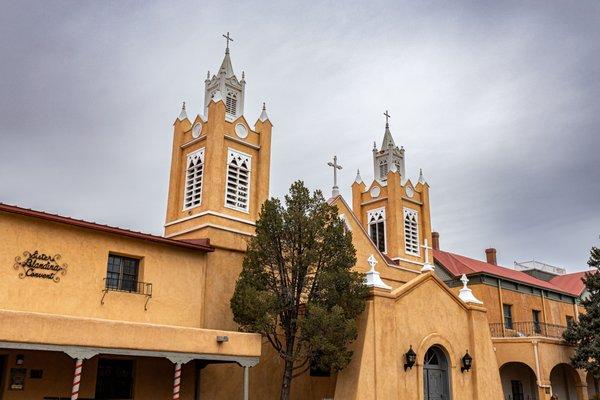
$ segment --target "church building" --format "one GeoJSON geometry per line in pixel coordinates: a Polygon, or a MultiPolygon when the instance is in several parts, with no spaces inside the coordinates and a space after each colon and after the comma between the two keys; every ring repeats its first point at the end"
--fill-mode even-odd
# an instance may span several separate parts
{"type": "MultiPolygon", "coordinates": [[[[246,78],[233,69],[227,33],[227,47],[219,70],[206,76],[204,98],[191,99],[202,113],[190,116],[185,103],[174,122],[168,195],[163,236],[158,236],[0,203],[0,400],[125,399],[260,400],[279,399],[283,362],[260,335],[238,332],[229,304],[244,258],[247,240],[253,235],[260,208],[269,195],[272,140],[285,133],[275,131],[264,104],[248,106],[258,120],[248,120],[245,107],[246,78]]],[[[352,235],[357,257],[356,270],[364,274],[364,283],[371,289],[365,310],[358,320],[359,336],[351,345],[354,354],[351,363],[339,373],[307,372],[292,381],[293,400],[549,400],[553,395],[570,400],[586,400],[598,391],[592,378],[568,365],[572,349],[561,340],[562,329],[582,312],[578,302],[583,292],[579,276],[548,277],[498,266],[491,248],[484,262],[439,249],[439,234],[432,231],[429,186],[422,173],[410,178],[405,163],[410,154],[395,142],[386,110],[384,127],[364,127],[378,140],[372,149],[373,165],[358,173],[351,186],[352,199],[345,200],[337,187],[338,158],[331,163],[337,177],[331,199],[352,235]]]]}

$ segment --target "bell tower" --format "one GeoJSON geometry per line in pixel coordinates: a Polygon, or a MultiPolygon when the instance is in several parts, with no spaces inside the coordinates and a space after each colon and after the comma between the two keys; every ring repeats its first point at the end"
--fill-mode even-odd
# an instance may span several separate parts
{"type": "Polygon", "coordinates": [[[432,243],[429,198],[429,186],[426,182],[421,171],[417,182],[413,183],[407,176],[405,170],[405,153],[404,148],[396,146],[389,127],[390,114],[385,112],[386,121],[382,145],[379,150],[375,144],[373,152],[374,179],[368,187],[358,172],[352,187],[352,203],[353,211],[379,250],[385,254],[400,266],[414,269],[422,266],[426,260],[433,260],[430,245],[432,243]],[[425,251],[429,252],[429,258],[425,257],[425,251]]]}
{"type": "Polygon", "coordinates": [[[272,125],[267,115],[264,103],[259,117],[252,127],[248,122],[244,114],[245,79],[238,80],[233,70],[230,56],[229,43],[233,40],[228,34],[223,36],[228,40],[225,55],[218,73],[205,81],[205,96],[202,114],[189,119],[185,102],[174,124],[172,156],[165,230],[165,237],[184,240],[208,238],[214,246],[239,250],[245,250],[246,237],[253,234],[261,205],[269,195],[271,137],[272,125]]]}

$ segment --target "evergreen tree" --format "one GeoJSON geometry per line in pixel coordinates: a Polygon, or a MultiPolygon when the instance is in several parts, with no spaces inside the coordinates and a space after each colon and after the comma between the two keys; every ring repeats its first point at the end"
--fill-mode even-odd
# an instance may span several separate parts
{"type": "Polygon", "coordinates": [[[587,273],[583,280],[590,296],[580,301],[585,308],[585,312],[580,315],[578,323],[571,324],[564,333],[564,337],[567,342],[576,347],[575,353],[571,360],[574,367],[584,369],[594,377],[594,384],[598,390],[598,383],[600,376],[600,272],[600,248],[592,247],[591,252],[591,256],[588,262],[590,267],[595,269],[587,273]]]}
{"type": "Polygon", "coordinates": [[[350,361],[352,353],[346,346],[357,337],[356,317],[364,310],[367,290],[363,283],[363,275],[352,270],[356,260],[351,233],[346,230],[344,222],[338,216],[337,207],[327,204],[320,191],[310,193],[301,180],[293,183],[283,205],[279,199],[272,198],[264,203],[256,226],[256,235],[249,240],[248,248],[230,305],[236,322],[243,331],[260,333],[265,337],[283,360],[284,368],[280,399],[289,400],[292,379],[304,373],[311,367],[323,370],[337,371],[345,367],[350,361]]]}

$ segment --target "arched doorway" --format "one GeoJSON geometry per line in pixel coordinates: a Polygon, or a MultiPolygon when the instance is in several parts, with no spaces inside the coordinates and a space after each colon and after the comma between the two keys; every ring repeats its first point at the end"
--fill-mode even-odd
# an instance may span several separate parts
{"type": "Polygon", "coordinates": [[[433,346],[425,353],[424,364],[424,369],[423,376],[425,400],[447,400],[451,399],[450,393],[449,376],[449,366],[448,359],[442,349],[437,346],[433,346]]]}
{"type": "Polygon", "coordinates": [[[551,371],[550,377],[552,392],[559,400],[578,400],[579,398],[577,394],[577,386],[580,380],[576,370],[571,366],[567,364],[558,364],[551,371]]]}
{"type": "Polygon", "coordinates": [[[500,369],[500,376],[505,400],[538,400],[538,393],[536,376],[533,370],[526,364],[519,362],[510,362],[503,365],[500,369]]]}

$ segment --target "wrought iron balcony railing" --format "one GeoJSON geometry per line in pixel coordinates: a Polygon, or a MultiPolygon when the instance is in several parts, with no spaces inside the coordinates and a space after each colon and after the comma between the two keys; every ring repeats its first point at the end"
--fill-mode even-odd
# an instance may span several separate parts
{"type": "Polygon", "coordinates": [[[147,310],[148,301],[152,296],[152,285],[151,283],[136,281],[128,279],[118,278],[110,278],[106,277],[108,278],[104,278],[104,284],[103,295],[101,300],[101,304],[104,305],[104,298],[109,291],[116,291],[123,292],[140,294],[146,296],[146,301],[144,307],[145,310],[147,310]]]}
{"type": "Polygon", "coordinates": [[[563,333],[567,327],[566,326],[549,324],[538,322],[528,321],[530,322],[514,322],[509,325],[506,325],[502,323],[491,323],[490,326],[491,336],[496,338],[501,337],[531,337],[536,336],[540,337],[557,338],[562,339],[563,333]]]}

